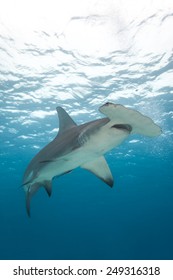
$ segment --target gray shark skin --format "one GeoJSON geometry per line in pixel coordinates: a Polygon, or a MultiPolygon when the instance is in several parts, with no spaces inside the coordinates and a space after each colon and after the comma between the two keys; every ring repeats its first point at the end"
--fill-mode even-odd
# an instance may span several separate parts
{"type": "Polygon", "coordinates": [[[113,186],[113,178],[111,172],[103,155],[110,150],[117,146],[127,138],[131,134],[140,134],[151,137],[158,136],[161,134],[161,129],[149,118],[134,110],[130,109],[118,104],[107,103],[99,108],[99,111],[105,115],[106,117],[92,121],[86,123],[78,126],[63,108],[59,107],[56,108],[59,118],[59,131],[55,139],[46,146],[32,159],[25,172],[23,180],[23,186],[26,193],[26,207],[28,216],[30,216],[30,202],[32,197],[40,187],[44,187],[50,197],[52,191],[52,180],[55,176],[59,176],[67,173],[78,167],[88,170],[93,173],[111,187],[113,186]]]}

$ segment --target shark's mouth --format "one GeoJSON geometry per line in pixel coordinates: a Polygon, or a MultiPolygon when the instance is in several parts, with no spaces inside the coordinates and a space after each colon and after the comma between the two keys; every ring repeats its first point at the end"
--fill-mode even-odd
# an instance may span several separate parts
{"type": "Polygon", "coordinates": [[[122,130],[126,130],[130,133],[132,130],[132,126],[128,124],[116,124],[110,127],[113,128],[114,128],[122,130]]]}

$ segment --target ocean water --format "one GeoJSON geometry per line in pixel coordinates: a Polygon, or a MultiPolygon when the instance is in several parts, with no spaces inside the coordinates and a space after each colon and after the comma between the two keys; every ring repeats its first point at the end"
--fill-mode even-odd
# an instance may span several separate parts
{"type": "Polygon", "coordinates": [[[5,0],[1,2],[0,17],[0,174],[0,259],[173,259],[173,104],[173,22],[172,1],[139,1],[135,0],[125,1],[76,1],[27,1],[15,1],[5,0]],[[57,106],[62,106],[78,124],[104,117],[97,109],[107,101],[124,105],[139,111],[153,119],[162,129],[161,137],[149,138],[139,135],[132,135],[120,145],[105,155],[115,180],[114,187],[110,188],[91,173],[79,168],[68,174],[53,180],[53,196],[49,199],[44,189],[40,189],[33,198],[31,204],[31,219],[27,216],[25,205],[25,194],[21,185],[24,172],[31,159],[48,143],[56,136],[58,129],[57,106]]]}

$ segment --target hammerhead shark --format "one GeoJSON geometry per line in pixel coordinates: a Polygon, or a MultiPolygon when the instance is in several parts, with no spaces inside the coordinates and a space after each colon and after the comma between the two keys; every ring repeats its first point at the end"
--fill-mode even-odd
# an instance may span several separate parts
{"type": "Polygon", "coordinates": [[[137,111],[127,108],[122,105],[108,102],[100,107],[99,111],[107,117],[98,119],[79,125],[77,125],[74,121],[62,107],[56,107],[59,119],[59,130],[57,135],[54,140],[47,145],[32,159],[25,172],[23,180],[23,186],[26,193],[26,205],[27,213],[30,217],[30,202],[32,197],[40,187],[44,187],[48,195],[51,196],[52,190],[52,180],[53,178],[67,173],[78,167],[88,170],[93,173],[111,187],[113,186],[113,177],[104,156],[104,154],[118,145],[123,141],[131,134],[139,134],[151,137],[158,136],[162,133],[160,127],[153,122],[149,117],[143,115],[137,111]]]}

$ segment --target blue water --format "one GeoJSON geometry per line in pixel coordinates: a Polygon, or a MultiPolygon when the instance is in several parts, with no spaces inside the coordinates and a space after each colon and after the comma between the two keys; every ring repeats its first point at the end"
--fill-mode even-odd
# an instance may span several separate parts
{"type": "Polygon", "coordinates": [[[131,6],[126,7],[127,1],[109,1],[92,4],[84,1],[85,5],[78,3],[80,9],[75,6],[68,12],[65,6],[57,9],[56,4],[39,7],[31,8],[35,4],[31,1],[30,11],[34,11],[31,22],[27,10],[21,3],[12,8],[13,14],[5,4],[0,13],[0,93],[1,97],[0,116],[0,157],[0,259],[173,259],[173,129],[173,37],[170,31],[173,27],[173,16],[168,2],[149,1],[150,6],[144,1],[133,10],[131,6]],[[107,101],[123,104],[137,110],[153,119],[162,129],[162,135],[155,138],[149,138],[139,135],[132,135],[122,144],[105,155],[115,181],[114,188],[110,188],[91,173],[79,168],[64,176],[57,178],[53,181],[53,193],[50,199],[43,188],[33,197],[31,204],[31,218],[28,218],[25,207],[25,194],[21,185],[24,172],[28,164],[38,151],[54,138],[58,130],[58,121],[55,108],[62,105],[78,124],[103,117],[97,109],[107,101]],[[59,14],[54,13],[56,8],[59,14]],[[20,11],[19,16],[15,14],[20,11]]]}

